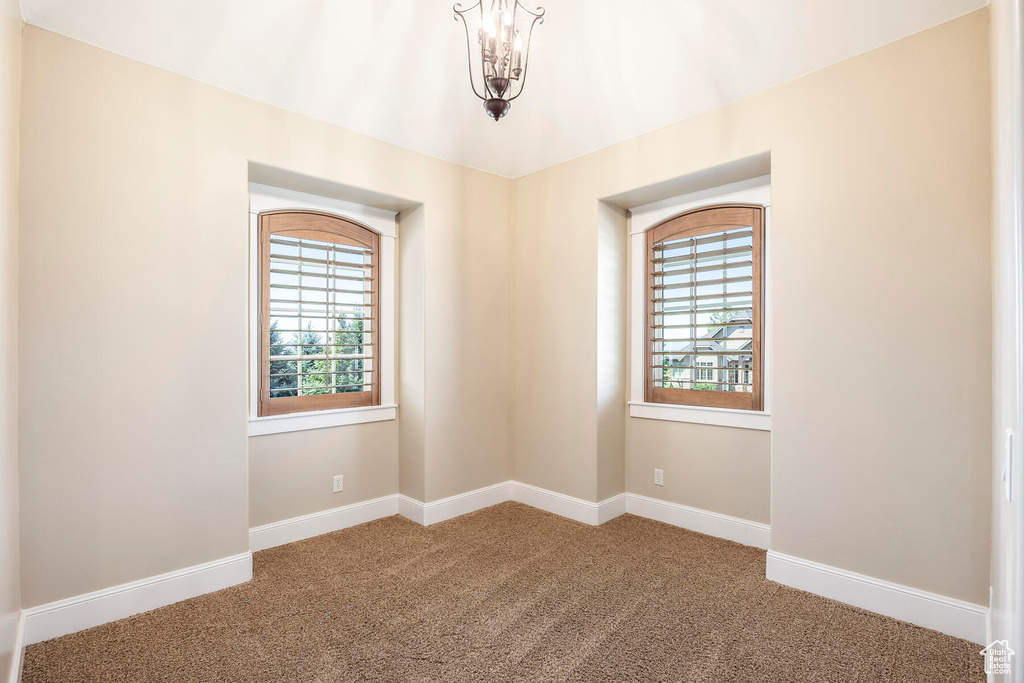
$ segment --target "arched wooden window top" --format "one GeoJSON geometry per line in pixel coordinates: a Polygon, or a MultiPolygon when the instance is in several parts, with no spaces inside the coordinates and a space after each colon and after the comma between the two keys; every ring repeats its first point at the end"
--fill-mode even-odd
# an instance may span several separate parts
{"type": "Polygon", "coordinates": [[[698,208],[670,218],[646,230],[646,247],[645,400],[649,402],[755,410],[763,409],[764,245],[764,206],[729,204],[698,208]]]}
{"type": "Polygon", "coordinates": [[[258,414],[262,416],[373,405],[380,403],[379,236],[374,230],[353,221],[323,212],[300,210],[284,210],[259,213],[259,284],[260,300],[259,345],[260,361],[258,414]]]}

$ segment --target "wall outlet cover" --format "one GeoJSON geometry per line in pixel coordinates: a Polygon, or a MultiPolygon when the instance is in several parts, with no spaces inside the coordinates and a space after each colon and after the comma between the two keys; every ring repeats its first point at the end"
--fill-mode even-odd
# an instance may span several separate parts
{"type": "Polygon", "coordinates": [[[662,486],[664,485],[664,471],[660,469],[655,469],[654,474],[654,481],[655,485],[662,486]]]}
{"type": "Polygon", "coordinates": [[[333,477],[333,492],[337,493],[343,491],[343,475],[337,475],[333,477]]]}

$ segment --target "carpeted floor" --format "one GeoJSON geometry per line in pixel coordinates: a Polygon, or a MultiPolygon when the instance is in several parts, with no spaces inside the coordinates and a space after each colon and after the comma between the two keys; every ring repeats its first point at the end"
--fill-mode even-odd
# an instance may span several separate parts
{"type": "Polygon", "coordinates": [[[764,577],[765,552],[627,514],[599,527],[587,526],[510,502],[426,528],[397,516],[255,554],[252,582],[27,648],[23,683],[92,681],[125,682],[482,681],[982,681],[980,646],[768,582],[764,577]]]}

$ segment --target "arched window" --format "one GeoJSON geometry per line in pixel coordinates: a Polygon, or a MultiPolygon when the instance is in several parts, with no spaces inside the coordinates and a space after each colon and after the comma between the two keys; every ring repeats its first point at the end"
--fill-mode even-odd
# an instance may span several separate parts
{"type": "Polygon", "coordinates": [[[732,204],[704,207],[680,214],[651,227],[646,233],[646,299],[645,401],[650,402],[751,410],[763,410],[763,281],[764,207],[754,205],[732,204]]]}
{"type": "Polygon", "coordinates": [[[318,211],[284,210],[258,214],[260,316],[259,321],[259,349],[260,359],[258,416],[265,416],[380,404],[379,341],[379,233],[348,219],[318,211]]]}

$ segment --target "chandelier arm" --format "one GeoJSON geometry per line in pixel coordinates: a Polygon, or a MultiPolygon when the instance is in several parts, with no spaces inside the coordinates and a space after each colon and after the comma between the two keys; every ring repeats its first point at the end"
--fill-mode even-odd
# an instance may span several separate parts
{"type": "Polygon", "coordinates": [[[528,9],[517,0],[516,5],[528,14],[536,18],[544,17],[545,13],[545,8],[538,7],[536,13],[528,9]]]}
{"type": "MultiPolygon", "coordinates": [[[[478,0],[477,4],[463,10],[461,9],[461,3],[456,3],[453,7],[456,20],[461,20],[464,26],[467,43],[467,61],[470,81],[472,90],[477,97],[482,100],[488,99],[478,93],[473,77],[473,73],[471,42],[468,29],[468,24],[462,14],[482,5],[482,0],[478,0]]],[[[486,91],[486,79],[484,79],[485,93],[486,91]]],[[[482,15],[482,7],[481,8],[481,17],[482,15]]]]}
{"type": "Polygon", "coordinates": [[[535,25],[539,24],[543,24],[545,11],[544,8],[538,8],[539,13],[535,13],[531,12],[524,7],[524,11],[533,16],[534,18],[530,25],[525,46],[525,58],[522,76],[519,82],[519,88],[515,95],[506,100],[510,102],[519,97],[524,90],[527,76],[530,59],[530,49],[532,38],[532,33],[535,25]]]}

